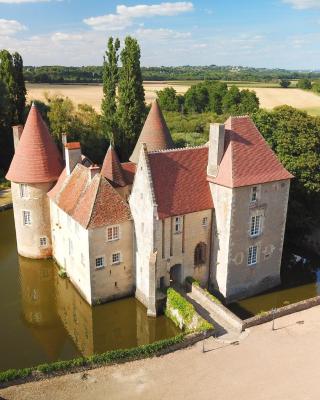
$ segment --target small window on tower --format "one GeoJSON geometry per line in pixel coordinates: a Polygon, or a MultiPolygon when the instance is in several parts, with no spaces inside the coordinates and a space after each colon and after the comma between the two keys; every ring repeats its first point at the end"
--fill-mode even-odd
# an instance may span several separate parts
{"type": "Polygon", "coordinates": [[[174,218],[174,232],[177,234],[182,232],[183,226],[183,217],[179,216],[174,218]]]}
{"type": "Polygon", "coordinates": [[[258,188],[259,187],[255,186],[253,188],[252,186],[251,193],[251,203],[255,203],[257,201],[258,193],[258,188]]]}
{"type": "Polygon", "coordinates": [[[20,197],[23,198],[27,198],[28,196],[28,186],[25,184],[20,184],[20,197]]]}
{"type": "Polygon", "coordinates": [[[23,213],[23,223],[26,227],[27,226],[31,225],[31,212],[26,210],[24,210],[23,213]]]}
{"type": "Polygon", "coordinates": [[[207,227],[208,225],[208,217],[204,217],[202,220],[202,225],[203,227],[207,227]]]}
{"type": "Polygon", "coordinates": [[[42,247],[46,247],[47,245],[47,237],[40,237],[40,246],[42,247]]]}

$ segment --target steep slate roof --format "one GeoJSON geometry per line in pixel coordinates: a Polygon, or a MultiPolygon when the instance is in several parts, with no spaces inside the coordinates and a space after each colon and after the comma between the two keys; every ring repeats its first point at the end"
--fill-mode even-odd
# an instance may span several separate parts
{"type": "Polygon", "coordinates": [[[61,156],[36,106],[32,105],[19,143],[17,147],[8,172],[6,178],[9,180],[20,183],[44,183],[57,181],[63,168],[63,164],[61,156]]]}
{"type": "Polygon", "coordinates": [[[213,208],[212,198],[209,185],[207,181],[207,173],[208,151],[208,147],[199,147],[195,148],[189,148],[148,153],[150,167],[158,211],[159,218],[162,219],[172,216],[177,216],[213,208]]]}
{"type": "Polygon", "coordinates": [[[293,178],[293,176],[285,169],[258,130],[251,119],[247,115],[242,117],[230,117],[226,122],[225,151],[218,170],[218,174],[216,178],[209,178],[210,181],[220,185],[232,188],[252,185],[293,178]]]}
{"type": "Polygon", "coordinates": [[[101,174],[115,187],[123,187],[127,185],[122,167],[116,152],[112,146],[110,145],[105,157],[101,171],[101,174]]]}
{"type": "MultiPolygon", "coordinates": [[[[91,181],[89,175],[89,169],[80,164],[77,164],[70,176],[65,178],[63,182],[58,182],[59,188],[54,187],[48,194],[51,199],[64,211],[82,225],[85,229],[92,229],[123,222],[131,219],[131,213],[128,205],[106,179],[100,174],[95,175],[91,181]]],[[[61,180],[64,179],[61,174],[61,180]]]]}
{"type": "Polygon", "coordinates": [[[140,150],[143,143],[146,143],[148,151],[170,149],[172,149],[174,146],[172,138],[162,113],[157,101],[156,99],[152,104],[150,111],[144,125],[133,152],[129,160],[137,164],[139,159],[140,154],[140,150]]]}

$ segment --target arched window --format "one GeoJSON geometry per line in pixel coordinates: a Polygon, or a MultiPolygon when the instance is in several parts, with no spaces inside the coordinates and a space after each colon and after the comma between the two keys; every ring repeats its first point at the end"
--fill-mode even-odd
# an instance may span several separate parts
{"type": "Polygon", "coordinates": [[[207,247],[205,243],[201,242],[196,246],[194,254],[194,264],[195,266],[199,265],[207,263],[206,262],[206,249],[207,247]]]}

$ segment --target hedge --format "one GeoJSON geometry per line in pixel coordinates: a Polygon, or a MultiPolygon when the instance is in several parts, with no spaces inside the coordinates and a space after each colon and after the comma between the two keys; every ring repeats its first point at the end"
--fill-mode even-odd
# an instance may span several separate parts
{"type": "Polygon", "coordinates": [[[122,349],[109,351],[101,354],[97,354],[87,357],[78,358],[65,361],[59,361],[51,363],[42,364],[35,367],[20,369],[11,369],[0,373],[0,383],[4,383],[10,381],[29,377],[34,373],[40,372],[46,374],[59,371],[71,371],[80,367],[93,367],[138,359],[152,356],[157,354],[158,352],[176,344],[183,342],[185,334],[181,334],[174,337],[162,340],[149,344],[143,345],[129,349],[122,349]]]}

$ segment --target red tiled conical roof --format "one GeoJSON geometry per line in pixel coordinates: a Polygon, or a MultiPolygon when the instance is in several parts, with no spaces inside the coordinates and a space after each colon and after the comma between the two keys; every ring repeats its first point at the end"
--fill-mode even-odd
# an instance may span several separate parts
{"type": "Polygon", "coordinates": [[[142,144],[146,143],[148,151],[171,149],[174,147],[173,141],[171,135],[157,101],[156,99],[153,103],[141,133],[139,137],[133,152],[129,160],[137,164],[139,159],[140,151],[142,144]]]}
{"type": "Polygon", "coordinates": [[[17,147],[8,172],[6,178],[9,180],[20,183],[44,183],[57,181],[62,171],[63,167],[62,159],[57,147],[54,142],[36,106],[32,105],[19,143],[17,147]]]}
{"type": "Polygon", "coordinates": [[[127,185],[122,167],[116,152],[110,144],[110,146],[105,157],[101,171],[101,175],[105,177],[112,185],[116,187],[118,186],[123,187],[127,185]]]}

